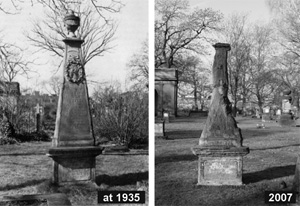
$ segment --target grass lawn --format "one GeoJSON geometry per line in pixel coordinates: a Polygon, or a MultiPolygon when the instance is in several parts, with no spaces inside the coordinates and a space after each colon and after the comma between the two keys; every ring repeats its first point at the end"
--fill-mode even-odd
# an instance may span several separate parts
{"type": "MultiPolygon", "coordinates": [[[[37,193],[42,194],[62,192],[66,194],[73,205],[97,205],[97,194],[96,187],[91,184],[86,184],[68,185],[60,187],[56,187],[51,184],[50,180],[52,173],[52,159],[46,156],[47,150],[51,147],[51,142],[33,142],[31,143],[24,143],[16,145],[6,145],[0,146],[0,197],[14,195],[35,194],[37,193]]],[[[122,156],[118,155],[99,155],[96,160],[96,181],[99,190],[137,190],[146,191],[146,201],[148,201],[148,155],[126,155],[122,156]]]]}
{"type": "Polygon", "coordinates": [[[274,122],[265,123],[266,129],[257,129],[256,124],[261,122],[261,120],[241,117],[236,118],[238,125],[242,130],[242,134],[244,139],[243,145],[250,147],[250,153],[243,158],[243,186],[196,186],[197,180],[197,157],[192,154],[191,148],[198,143],[200,135],[205,123],[206,118],[196,118],[180,117],[166,124],[166,134],[169,139],[165,140],[156,138],[155,165],[155,191],[156,205],[184,205],[191,206],[196,205],[211,206],[209,205],[231,206],[235,205],[248,206],[255,206],[266,205],[264,202],[264,191],[269,190],[280,190],[280,182],[285,181],[289,187],[291,187],[295,171],[295,166],[300,144],[300,127],[280,127],[274,122]]]}

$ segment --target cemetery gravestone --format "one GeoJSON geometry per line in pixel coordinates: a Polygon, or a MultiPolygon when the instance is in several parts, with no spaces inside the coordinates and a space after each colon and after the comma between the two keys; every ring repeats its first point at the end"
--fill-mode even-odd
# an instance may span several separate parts
{"type": "Polygon", "coordinates": [[[155,119],[155,137],[157,137],[166,138],[165,133],[165,123],[164,119],[156,118],[155,119]]]}
{"type": "Polygon", "coordinates": [[[291,90],[286,90],[282,92],[282,114],[280,116],[278,123],[282,126],[293,126],[295,125],[295,121],[293,120],[293,116],[291,112],[291,107],[292,109],[291,102],[292,99],[291,94],[291,90]]]}
{"type": "Polygon", "coordinates": [[[271,120],[270,113],[270,107],[264,107],[263,109],[262,122],[269,121],[271,120]]]}
{"type": "Polygon", "coordinates": [[[87,86],[85,73],[82,61],[81,46],[83,41],[75,36],[75,32],[79,25],[80,20],[72,11],[68,11],[67,15],[64,19],[68,32],[68,38],[63,40],[65,44],[64,67],[64,78],[59,98],[56,119],[56,123],[54,136],[52,140],[52,147],[49,149],[48,156],[53,159],[53,182],[59,184],[67,182],[88,181],[95,181],[95,157],[102,153],[102,148],[95,146],[95,140],[93,132],[92,121],[90,112],[87,86]]]}
{"type": "Polygon", "coordinates": [[[199,141],[199,145],[192,148],[193,153],[198,156],[198,185],[242,185],[242,168],[243,164],[242,157],[243,156],[249,153],[249,147],[242,147],[242,137],[240,129],[238,128],[235,120],[232,115],[231,104],[227,96],[228,92],[227,54],[230,49],[230,44],[218,43],[214,45],[216,52],[212,71],[214,90],[213,88],[212,98],[207,120],[199,141]]]}

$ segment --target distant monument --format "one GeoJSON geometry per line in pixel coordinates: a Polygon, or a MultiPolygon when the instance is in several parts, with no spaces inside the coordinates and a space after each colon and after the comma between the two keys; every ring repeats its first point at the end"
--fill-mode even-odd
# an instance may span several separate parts
{"type": "Polygon", "coordinates": [[[73,11],[68,11],[64,21],[68,31],[68,37],[63,40],[65,44],[64,67],[63,75],[64,75],[63,83],[59,98],[56,119],[56,123],[54,136],[52,140],[52,147],[49,149],[48,156],[53,159],[53,182],[59,184],[67,182],[88,181],[95,181],[95,170],[96,164],[95,157],[102,153],[102,148],[95,146],[95,140],[93,132],[92,121],[89,106],[89,102],[86,78],[82,60],[81,45],[84,41],[76,37],[75,32],[79,26],[80,22],[79,17],[75,16],[73,11]]]}
{"type": "Polygon", "coordinates": [[[216,51],[212,72],[213,92],[207,120],[199,141],[199,145],[192,148],[193,153],[198,156],[198,185],[242,185],[242,170],[243,166],[242,157],[243,156],[249,153],[249,147],[242,147],[242,137],[240,129],[238,128],[235,120],[232,114],[231,108],[231,104],[227,96],[228,92],[227,52],[230,50],[230,44],[218,43],[214,45],[216,51]]]}
{"type": "Polygon", "coordinates": [[[155,116],[157,117],[164,118],[166,117],[167,122],[169,117],[176,117],[177,115],[177,103],[178,81],[178,72],[176,69],[172,68],[166,68],[162,69],[155,69],[155,116]]]}
{"type": "Polygon", "coordinates": [[[295,126],[295,122],[293,118],[293,116],[291,112],[292,107],[291,100],[292,102],[291,90],[287,89],[282,92],[282,114],[280,115],[279,122],[278,120],[279,125],[284,126],[295,126]]]}

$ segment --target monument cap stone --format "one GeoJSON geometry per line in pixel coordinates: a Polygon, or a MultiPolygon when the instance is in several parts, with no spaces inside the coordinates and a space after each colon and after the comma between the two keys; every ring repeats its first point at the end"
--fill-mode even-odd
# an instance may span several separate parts
{"type": "Polygon", "coordinates": [[[224,48],[228,50],[226,51],[230,51],[231,49],[231,48],[230,44],[226,43],[217,43],[213,45],[213,47],[218,48],[224,48]]]}

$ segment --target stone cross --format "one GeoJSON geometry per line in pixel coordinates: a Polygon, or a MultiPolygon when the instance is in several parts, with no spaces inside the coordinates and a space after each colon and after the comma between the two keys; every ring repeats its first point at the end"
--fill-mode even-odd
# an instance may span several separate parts
{"type": "Polygon", "coordinates": [[[40,114],[43,108],[43,107],[38,104],[40,103],[37,103],[36,107],[34,107],[36,110],[36,114],[40,114]]]}
{"type": "Polygon", "coordinates": [[[232,114],[232,107],[227,95],[228,95],[228,86],[227,53],[230,49],[230,44],[218,43],[214,45],[216,51],[213,65],[212,74],[213,92],[207,120],[204,128],[199,140],[199,145],[192,148],[193,153],[199,157],[198,168],[198,185],[242,185],[242,156],[249,153],[249,148],[242,146],[242,136],[241,131],[237,126],[236,122],[232,114]]]}

